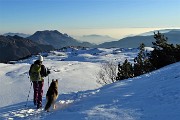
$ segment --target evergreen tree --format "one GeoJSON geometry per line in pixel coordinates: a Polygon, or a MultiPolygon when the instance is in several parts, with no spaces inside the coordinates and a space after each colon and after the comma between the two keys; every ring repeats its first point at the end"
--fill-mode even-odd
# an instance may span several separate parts
{"type": "Polygon", "coordinates": [[[140,50],[137,56],[134,60],[134,66],[126,59],[122,65],[120,63],[118,66],[118,73],[116,78],[117,80],[121,80],[129,78],[136,76],[143,75],[141,74],[147,73],[155,69],[158,69],[166,65],[173,63],[177,61],[180,61],[180,45],[173,46],[175,45],[171,44],[167,44],[168,38],[158,32],[157,35],[155,32],[154,35],[154,39],[155,37],[156,41],[152,43],[153,45],[154,50],[149,53],[148,54],[146,50],[145,52],[145,46],[142,42],[142,44],[140,44],[139,50],[140,50]]]}
{"type": "Polygon", "coordinates": [[[131,63],[129,62],[128,62],[127,58],[121,66],[119,63],[118,67],[118,71],[116,79],[119,80],[121,80],[131,78],[133,77],[133,67],[131,63]]]}
{"type": "Polygon", "coordinates": [[[176,59],[174,53],[176,50],[176,49],[173,44],[168,44],[167,42],[168,38],[163,36],[162,34],[158,32],[156,35],[154,32],[154,39],[155,37],[156,41],[152,43],[153,45],[154,50],[152,51],[150,55],[149,60],[153,66],[157,69],[169,64],[176,62],[176,59]]]}
{"type": "Polygon", "coordinates": [[[148,55],[147,51],[145,51],[145,46],[143,42],[141,45],[140,43],[140,48],[139,46],[140,51],[137,56],[134,60],[134,76],[138,76],[151,71],[153,69],[152,65],[149,60],[148,57],[149,53],[148,55]]]}
{"type": "Polygon", "coordinates": [[[137,56],[134,60],[134,76],[138,76],[144,73],[144,63],[145,55],[144,51],[145,51],[144,47],[145,47],[144,43],[140,44],[140,48],[139,46],[140,51],[137,56]]]}
{"type": "Polygon", "coordinates": [[[123,75],[122,66],[119,62],[118,67],[118,71],[117,75],[116,80],[122,80],[123,79],[123,75]]]}

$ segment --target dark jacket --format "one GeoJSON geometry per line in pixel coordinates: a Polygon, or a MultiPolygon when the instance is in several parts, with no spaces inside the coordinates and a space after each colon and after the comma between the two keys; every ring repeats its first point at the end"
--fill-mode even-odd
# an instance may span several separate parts
{"type": "Polygon", "coordinates": [[[40,70],[41,77],[45,77],[49,74],[48,73],[44,65],[41,65],[41,72],[40,70]]]}

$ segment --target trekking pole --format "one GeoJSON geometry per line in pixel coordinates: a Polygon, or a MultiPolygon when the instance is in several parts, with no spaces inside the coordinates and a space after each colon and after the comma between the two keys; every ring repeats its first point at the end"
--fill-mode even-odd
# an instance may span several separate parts
{"type": "Polygon", "coordinates": [[[32,81],[31,83],[30,90],[29,91],[26,103],[25,108],[27,105],[27,104],[30,93],[32,85],[32,81]]]}
{"type": "MultiPolygon", "coordinates": [[[[48,75],[48,88],[49,86],[49,73],[48,75]]],[[[51,69],[47,68],[47,72],[48,71],[51,69]]]]}
{"type": "Polygon", "coordinates": [[[49,74],[48,76],[48,88],[49,86],[49,74]]]}

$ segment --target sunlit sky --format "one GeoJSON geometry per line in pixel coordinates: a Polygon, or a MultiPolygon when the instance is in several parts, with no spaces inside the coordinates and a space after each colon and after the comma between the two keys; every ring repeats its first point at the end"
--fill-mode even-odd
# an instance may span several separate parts
{"type": "Polygon", "coordinates": [[[37,31],[48,30],[57,30],[63,33],[66,33],[70,35],[86,35],[91,34],[108,35],[115,38],[121,38],[122,36],[126,36],[130,34],[138,34],[152,30],[172,28],[180,28],[180,0],[0,0],[0,34],[11,32],[17,32],[29,34],[32,34],[37,31]]]}

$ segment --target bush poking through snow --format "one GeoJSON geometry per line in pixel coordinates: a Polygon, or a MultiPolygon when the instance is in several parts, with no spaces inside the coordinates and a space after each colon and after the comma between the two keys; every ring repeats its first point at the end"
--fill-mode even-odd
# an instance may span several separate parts
{"type": "Polygon", "coordinates": [[[98,80],[97,82],[103,85],[112,83],[116,81],[117,69],[116,64],[112,62],[106,62],[108,63],[103,63],[101,66],[101,70],[99,72],[97,76],[98,80]]]}

